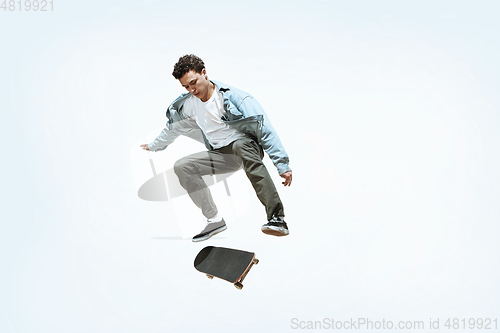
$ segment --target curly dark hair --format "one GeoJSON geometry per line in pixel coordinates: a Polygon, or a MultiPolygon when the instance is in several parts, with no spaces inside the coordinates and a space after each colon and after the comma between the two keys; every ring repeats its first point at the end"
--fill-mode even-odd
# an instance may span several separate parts
{"type": "Polygon", "coordinates": [[[205,67],[204,63],[201,58],[193,54],[188,54],[190,55],[185,55],[179,58],[178,62],[174,65],[174,69],[172,73],[175,79],[179,79],[183,77],[187,73],[192,70],[200,74],[205,67]]]}

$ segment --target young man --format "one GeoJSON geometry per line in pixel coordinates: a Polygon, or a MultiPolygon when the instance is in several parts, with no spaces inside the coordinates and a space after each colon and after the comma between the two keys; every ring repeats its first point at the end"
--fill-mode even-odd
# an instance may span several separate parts
{"type": "Polygon", "coordinates": [[[166,113],[168,119],[167,126],[152,143],[140,145],[143,149],[151,151],[162,151],[180,135],[185,135],[203,142],[209,150],[187,156],[177,161],[173,167],[182,187],[186,190],[193,201],[207,219],[207,225],[199,234],[193,237],[194,242],[205,240],[227,228],[224,219],[219,214],[210,192],[202,177],[204,175],[234,172],[243,167],[259,199],[266,209],[268,222],[260,229],[266,234],[277,236],[285,236],[290,233],[284,219],[284,209],[274,184],[263,162],[263,151],[267,152],[283,180],[284,186],[290,186],[292,179],[292,172],[289,166],[289,158],[276,133],[259,103],[250,95],[233,87],[208,79],[204,63],[199,57],[191,54],[182,56],[174,66],[173,75],[188,92],[181,95],[170,105],[166,113]]]}

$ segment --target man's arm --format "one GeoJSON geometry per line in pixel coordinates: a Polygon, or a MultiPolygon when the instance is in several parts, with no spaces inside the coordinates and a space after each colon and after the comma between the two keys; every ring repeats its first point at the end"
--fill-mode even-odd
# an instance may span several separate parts
{"type": "Polygon", "coordinates": [[[140,147],[145,150],[154,151],[154,152],[164,150],[170,144],[175,141],[175,139],[181,134],[176,130],[174,130],[172,124],[168,124],[157,137],[151,143],[147,144],[142,144],[140,147]]]}
{"type": "MultiPolygon", "coordinates": [[[[289,158],[287,153],[270,121],[264,111],[262,107],[254,97],[246,96],[238,108],[245,116],[256,115],[263,115],[264,120],[262,129],[261,144],[263,148],[269,156],[276,167],[281,177],[286,173],[291,172],[291,168],[289,166],[289,158]]],[[[289,182],[287,179],[285,186],[291,182],[291,173],[290,173],[289,182]]]]}

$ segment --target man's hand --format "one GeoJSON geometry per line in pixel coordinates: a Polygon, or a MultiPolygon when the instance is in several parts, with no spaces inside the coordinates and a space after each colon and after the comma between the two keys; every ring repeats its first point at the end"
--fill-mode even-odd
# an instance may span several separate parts
{"type": "Polygon", "coordinates": [[[292,181],[292,171],[288,171],[280,175],[281,177],[285,179],[285,181],[281,183],[285,186],[290,186],[290,185],[292,181]]]}
{"type": "Polygon", "coordinates": [[[141,148],[145,150],[149,151],[148,144],[144,144],[140,145],[141,148]]]}

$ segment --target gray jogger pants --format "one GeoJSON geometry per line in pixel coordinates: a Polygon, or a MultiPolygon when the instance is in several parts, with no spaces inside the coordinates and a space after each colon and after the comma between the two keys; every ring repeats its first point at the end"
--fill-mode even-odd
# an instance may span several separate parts
{"type": "Polygon", "coordinates": [[[233,172],[243,168],[253,187],[261,203],[265,206],[268,220],[275,216],[284,216],[284,209],[275,186],[262,160],[264,154],[262,148],[251,138],[246,137],[237,140],[226,146],[218,149],[196,153],[182,158],[175,163],[174,170],[179,179],[181,185],[187,192],[197,207],[201,208],[203,215],[207,218],[211,218],[217,215],[218,211],[211,194],[202,176],[210,174],[219,174],[233,172]]]}

